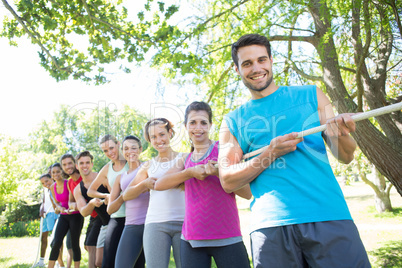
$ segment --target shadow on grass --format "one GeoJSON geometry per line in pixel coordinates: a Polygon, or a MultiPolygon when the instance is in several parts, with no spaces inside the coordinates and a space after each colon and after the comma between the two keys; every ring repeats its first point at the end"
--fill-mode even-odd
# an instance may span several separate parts
{"type": "Polygon", "coordinates": [[[16,264],[14,265],[8,267],[10,268],[29,268],[33,265],[31,264],[16,264]]]}
{"type": "Polygon", "coordinates": [[[376,206],[368,206],[367,212],[370,213],[374,214],[374,217],[379,218],[390,218],[399,217],[401,214],[402,216],[402,207],[394,207],[392,211],[388,212],[388,211],[382,213],[378,213],[375,207],[376,206]]]}
{"type": "Polygon", "coordinates": [[[369,200],[373,199],[373,195],[371,194],[369,195],[365,195],[349,196],[345,196],[346,201],[356,201],[360,202],[369,200]]]}
{"type": "Polygon", "coordinates": [[[9,257],[1,257],[0,260],[0,264],[7,262],[13,258],[9,257]]]}
{"type": "Polygon", "coordinates": [[[1,257],[0,260],[0,267],[17,268],[29,268],[33,265],[32,264],[28,264],[24,263],[12,265],[13,266],[8,265],[8,263],[14,258],[10,257],[1,257]]]}
{"type": "Polygon", "coordinates": [[[393,267],[398,268],[402,267],[402,241],[388,241],[390,242],[383,243],[383,246],[375,250],[369,252],[370,255],[374,257],[374,261],[372,261],[373,268],[374,267],[385,267],[389,268],[393,267]]]}

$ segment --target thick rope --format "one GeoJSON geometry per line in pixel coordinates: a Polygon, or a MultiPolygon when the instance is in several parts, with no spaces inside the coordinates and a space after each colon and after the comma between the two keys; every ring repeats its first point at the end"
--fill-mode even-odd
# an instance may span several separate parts
{"type": "MultiPolygon", "coordinates": [[[[401,102],[399,103],[398,103],[387,106],[369,111],[366,112],[353,115],[353,116],[350,117],[356,122],[373,117],[379,116],[390,113],[396,111],[400,111],[402,108],[402,102],[401,102]]],[[[325,131],[327,126],[326,125],[322,125],[304,131],[298,132],[298,134],[297,138],[299,138],[316,133],[320,132],[325,131]]],[[[262,153],[268,146],[259,149],[255,151],[245,154],[242,159],[247,159],[254,156],[262,153]]]]}
{"type": "Polygon", "coordinates": [[[40,220],[40,230],[39,243],[36,257],[34,262],[31,267],[31,268],[35,267],[36,264],[38,260],[40,254],[41,246],[41,241],[43,233],[42,231],[43,225],[43,221],[46,216],[49,212],[51,208],[50,206],[48,209],[40,220]]]}

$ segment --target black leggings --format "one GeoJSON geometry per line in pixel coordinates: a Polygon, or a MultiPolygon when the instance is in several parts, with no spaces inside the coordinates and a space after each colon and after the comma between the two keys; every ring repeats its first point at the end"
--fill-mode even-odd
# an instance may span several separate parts
{"type": "MultiPolygon", "coordinates": [[[[125,226],[125,217],[121,217],[119,218],[110,218],[107,229],[104,246],[104,251],[102,264],[102,268],[115,268],[115,262],[117,250],[122,233],[125,226]]],[[[142,249],[141,252],[133,268],[140,268],[145,267],[145,255],[142,249]]]]}
{"type": "Polygon", "coordinates": [[[211,257],[213,257],[218,268],[250,268],[250,263],[246,249],[242,241],[231,245],[216,247],[205,247],[193,248],[188,241],[181,240],[181,263],[183,268],[206,268],[211,267],[211,257]]]}
{"type": "Polygon", "coordinates": [[[79,242],[81,231],[83,227],[84,219],[81,214],[77,213],[79,214],[60,215],[56,228],[54,236],[54,244],[51,250],[49,260],[56,261],[59,255],[60,248],[63,242],[63,240],[69,230],[71,234],[71,239],[73,254],[73,259],[75,263],[81,260],[81,252],[79,242]]]}
{"type": "Polygon", "coordinates": [[[115,260],[117,249],[120,239],[122,233],[125,225],[125,217],[122,217],[118,218],[110,218],[107,229],[106,234],[104,246],[104,252],[102,264],[102,268],[113,268],[115,263],[115,260]]]}

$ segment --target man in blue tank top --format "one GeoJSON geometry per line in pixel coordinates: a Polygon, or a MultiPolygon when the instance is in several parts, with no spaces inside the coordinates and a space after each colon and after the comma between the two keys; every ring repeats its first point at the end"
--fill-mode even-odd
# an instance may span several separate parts
{"type": "Polygon", "coordinates": [[[336,158],[341,162],[348,163],[352,161],[356,145],[354,139],[348,134],[355,131],[355,124],[350,114],[341,114],[335,117],[330,102],[323,92],[315,86],[277,86],[273,80],[272,58],[269,41],[266,37],[255,34],[250,34],[241,37],[232,47],[232,56],[236,70],[251,93],[251,100],[228,114],[221,126],[219,159],[221,183],[226,192],[233,192],[249,183],[254,197],[251,207],[253,219],[251,238],[254,267],[370,267],[367,255],[355,225],[353,222],[341,190],[334,176],[326,154],[325,141],[336,158]],[[296,139],[298,132],[317,126],[327,124],[327,131],[307,136],[302,139],[296,139]],[[243,155],[261,148],[269,145],[261,154],[241,163],[243,155]]]}

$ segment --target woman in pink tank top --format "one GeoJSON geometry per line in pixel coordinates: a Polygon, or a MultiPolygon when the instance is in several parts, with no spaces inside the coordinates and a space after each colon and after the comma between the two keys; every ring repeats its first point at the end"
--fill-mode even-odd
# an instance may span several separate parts
{"type": "MultiPolygon", "coordinates": [[[[166,174],[155,182],[155,190],[163,190],[175,187],[184,182],[185,188],[185,217],[182,231],[181,254],[182,267],[196,267],[204,268],[211,266],[211,257],[213,257],[218,267],[240,267],[250,267],[250,262],[241,235],[239,217],[234,193],[229,194],[224,191],[219,180],[219,170],[215,166],[218,156],[218,143],[209,139],[209,133],[212,123],[212,112],[210,106],[203,102],[193,102],[186,109],[184,122],[192,145],[191,153],[183,155],[175,167],[171,168],[166,174]]],[[[247,199],[251,198],[250,188],[246,186],[235,193],[247,199]]]]}
{"type": "MultiPolygon", "coordinates": [[[[67,180],[60,176],[55,177],[55,182],[51,189],[52,193],[55,198],[56,207],[55,209],[56,213],[60,213],[59,220],[54,232],[54,237],[53,246],[51,250],[49,259],[49,263],[48,267],[53,268],[57,259],[64,238],[70,229],[72,247],[74,264],[74,267],[79,267],[81,258],[81,252],[79,242],[82,226],[83,228],[84,219],[81,214],[77,211],[69,211],[69,207],[68,203],[69,199],[69,191],[67,185],[67,180]]],[[[59,163],[53,164],[51,170],[52,174],[56,171],[61,171],[61,167],[59,163]]]]}

